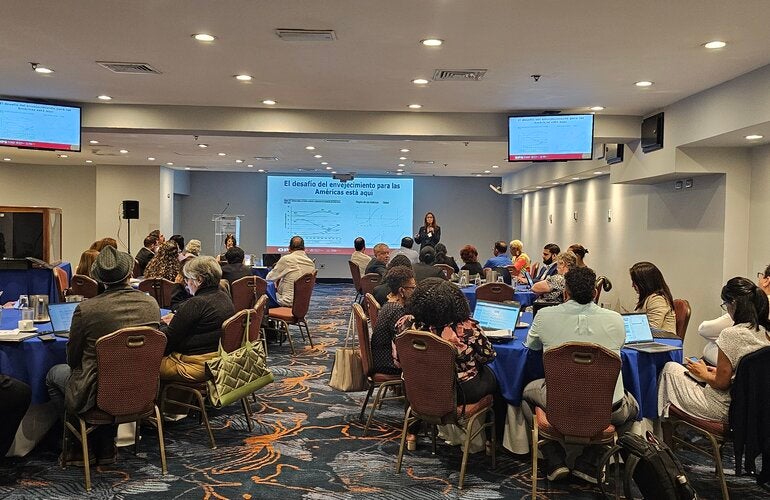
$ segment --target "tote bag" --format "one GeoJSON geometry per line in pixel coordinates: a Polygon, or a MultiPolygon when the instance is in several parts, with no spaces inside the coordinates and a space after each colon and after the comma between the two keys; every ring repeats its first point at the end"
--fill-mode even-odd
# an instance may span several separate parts
{"type": "Polygon", "coordinates": [[[334,363],[329,384],[334,389],[345,392],[353,392],[362,391],[366,389],[368,385],[366,377],[364,373],[359,349],[356,345],[356,335],[349,327],[346,337],[344,347],[336,349],[334,363]]]}

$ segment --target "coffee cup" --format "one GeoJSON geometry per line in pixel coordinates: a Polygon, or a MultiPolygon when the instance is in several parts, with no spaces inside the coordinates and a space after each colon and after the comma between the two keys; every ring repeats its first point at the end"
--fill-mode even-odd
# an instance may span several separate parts
{"type": "Polygon", "coordinates": [[[32,319],[23,319],[18,321],[18,329],[21,331],[30,331],[34,329],[34,323],[32,319]]]}

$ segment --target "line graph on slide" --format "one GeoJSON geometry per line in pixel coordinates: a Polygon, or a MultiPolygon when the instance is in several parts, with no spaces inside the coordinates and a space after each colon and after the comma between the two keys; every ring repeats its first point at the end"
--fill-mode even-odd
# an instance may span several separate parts
{"type": "Polygon", "coordinates": [[[319,243],[331,243],[338,240],[341,227],[341,211],[334,209],[317,207],[322,203],[312,202],[307,203],[299,202],[291,202],[289,208],[284,215],[284,227],[290,234],[302,234],[307,240],[319,243]]]}
{"type": "Polygon", "coordinates": [[[405,221],[408,228],[411,224],[411,214],[406,215],[398,208],[383,206],[371,207],[365,210],[360,210],[355,213],[354,221],[355,227],[368,234],[372,241],[381,241],[390,243],[397,241],[401,238],[399,229],[403,227],[405,221]]]}

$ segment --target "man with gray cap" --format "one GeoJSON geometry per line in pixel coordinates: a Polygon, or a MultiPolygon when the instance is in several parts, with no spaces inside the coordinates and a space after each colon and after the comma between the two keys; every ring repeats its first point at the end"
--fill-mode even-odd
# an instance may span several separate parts
{"type": "MultiPolygon", "coordinates": [[[[134,263],[133,257],[108,245],[100,252],[91,269],[91,276],[107,288],[104,292],[80,303],[74,312],[71,324],[69,341],[67,345],[67,364],[54,365],[49,372],[46,380],[51,400],[57,405],[59,412],[63,415],[65,404],[69,414],[73,415],[83,413],[95,406],[97,383],[96,341],[100,338],[122,328],[134,326],[150,326],[158,329],[160,317],[159,306],[154,299],[130,286],[129,281],[134,263]]],[[[96,459],[99,465],[114,463],[116,451],[114,441],[116,426],[107,425],[96,428],[92,433],[96,459]]],[[[68,457],[61,457],[67,464],[82,465],[82,452],[79,446],[69,446],[68,457]]]]}

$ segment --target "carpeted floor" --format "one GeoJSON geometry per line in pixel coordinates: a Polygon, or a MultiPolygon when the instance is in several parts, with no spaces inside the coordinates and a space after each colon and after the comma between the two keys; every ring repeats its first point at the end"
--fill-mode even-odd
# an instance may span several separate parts
{"type": "MultiPolygon", "coordinates": [[[[390,402],[380,413],[386,420],[377,423],[366,438],[362,437],[363,425],[357,421],[364,393],[340,393],[329,388],[328,383],[335,348],[343,343],[353,294],[352,285],[316,285],[309,320],[316,348],[312,349],[295,336],[298,356],[290,357],[288,345],[270,344],[269,362],[277,380],[260,391],[257,402],[253,403],[255,430],[249,433],[239,404],[210,412],[218,447],[210,450],[204,428],[193,417],[165,426],[169,474],[161,475],[156,435],[151,431],[144,432],[138,456],[133,455],[130,448],[121,448],[118,463],[92,471],[93,489],[90,498],[215,498],[242,499],[265,498],[344,499],[523,498],[530,496],[530,457],[518,457],[504,451],[498,454],[498,465],[492,470],[484,452],[470,456],[464,491],[456,490],[461,455],[459,447],[441,446],[434,457],[426,440],[416,452],[406,453],[401,474],[394,474],[400,430],[395,427],[403,411],[397,402],[390,402]]],[[[56,463],[58,451],[41,447],[19,463],[20,485],[0,488],[0,499],[57,499],[84,496],[82,469],[71,467],[62,470],[56,463]]],[[[689,477],[702,498],[715,499],[721,496],[709,461],[681,451],[689,477]]],[[[542,498],[597,498],[597,491],[591,486],[575,478],[557,483],[540,482],[542,498]]],[[[753,478],[732,476],[729,470],[728,483],[733,498],[767,498],[769,494],[757,487],[753,478]]],[[[731,458],[726,458],[725,467],[732,469],[731,458]]]]}

